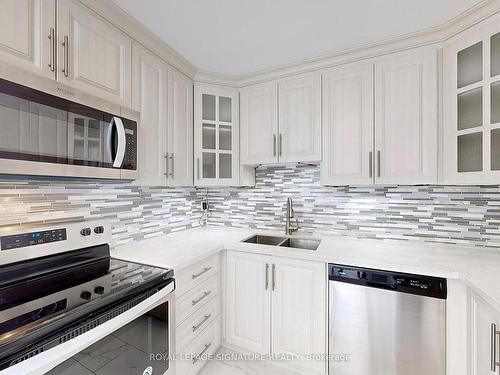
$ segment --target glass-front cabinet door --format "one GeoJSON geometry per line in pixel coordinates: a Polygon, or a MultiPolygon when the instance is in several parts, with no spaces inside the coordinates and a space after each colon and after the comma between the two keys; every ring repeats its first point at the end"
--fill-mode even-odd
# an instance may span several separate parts
{"type": "Polygon", "coordinates": [[[477,30],[472,30],[466,35],[461,35],[451,44],[445,48],[443,61],[444,73],[444,94],[443,171],[443,183],[499,184],[500,180],[500,25],[496,23],[485,26],[477,30]]]}
{"type": "Polygon", "coordinates": [[[195,184],[201,186],[212,186],[217,185],[222,186],[237,185],[239,178],[239,169],[238,100],[237,91],[210,85],[200,85],[195,85],[195,167],[195,184]]]}

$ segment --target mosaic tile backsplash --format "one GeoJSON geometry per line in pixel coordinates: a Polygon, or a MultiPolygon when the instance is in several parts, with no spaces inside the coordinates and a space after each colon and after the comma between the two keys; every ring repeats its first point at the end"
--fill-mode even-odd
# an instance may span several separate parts
{"type": "MultiPolygon", "coordinates": [[[[210,208],[209,224],[260,229],[283,230],[287,195],[291,196],[302,233],[326,233],[368,238],[442,242],[495,247],[500,247],[500,186],[376,186],[324,187],[320,185],[320,171],[318,166],[296,165],[298,166],[261,167],[256,170],[256,188],[212,188],[207,191],[210,208]]],[[[206,189],[142,187],[127,183],[106,182],[91,180],[62,181],[44,180],[0,180],[0,225],[105,217],[112,221],[114,246],[131,241],[198,226],[201,215],[201,203],[207,195],[206,189]]]]}
{"type": "Polygon", "coordinates": [[[210,216],[209,224],[262,229],[284,230],[286,202],[287,196],[291,196],[302,233],[324,233],[346,235],[365,238],[429,241],[495,247],[500,246],[500,186],[379,186],[321,187],[320,182],[320,170],[318,166],[299,165],[283,167],[261,167],[256,170],[256,188],[237,188],[209,189],[210,216]]]}
{"type": "Polygon", "coordinates": [[[59,181],[0,180],[0,225],[44,222],[105,217],[112,221],[113,241],[112,245],[117,246],[132,240],[136,240],[197,226],[201,215],[201,203],[206,195],[205,190],[197,190],[193,188],[176,189],[172,188],[143,187],[135,186],[129,183],[97,182],[95,180],[59,181]]]}

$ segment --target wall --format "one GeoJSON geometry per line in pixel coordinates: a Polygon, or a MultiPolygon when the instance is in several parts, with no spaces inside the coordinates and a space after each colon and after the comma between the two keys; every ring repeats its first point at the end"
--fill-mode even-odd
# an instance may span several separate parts
{"type": "Polygon", "coordinates": [[[31,223],[104,217],[109,218],[112,223],[113,240],[112,245],[116,246],[130,241],[197,226],[201,213],[201,201],[206,195],[205,190],[199,191],[193,188],[178,189],[166,188],[140,187],[127,183],[106,182],[91,180],[17,180],[0,180],[0,226],[23,223],[31,223]]]}
{"type": "Polygon", "coordinates": [[[261,167],[257,169],[256,187],[245,189],[237,188],[209,189],[209,198],[211,216],[209,220],[210,224],[240,227],[248,226],[259,229],[273,229],[284,230],[286,197],[291,196],[294,202],[295,215],[299,218],[300,232],[336,234],[367,238],[427,241],[470,244],[477,246],[500,246],[500,188],[496,186],[483,187],[479,186],[383,186],[347,187],[321,187],[319,180],[319,166],[298,165],[283,167],[261,167]]]}

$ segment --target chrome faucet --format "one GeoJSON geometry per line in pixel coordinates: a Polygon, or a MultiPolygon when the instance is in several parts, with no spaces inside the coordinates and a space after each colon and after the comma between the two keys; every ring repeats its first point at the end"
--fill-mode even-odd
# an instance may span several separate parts
{"type": "Polygon", "coordinates": [[[288,197],[287,202],[286,217],[286,221],[285,234],[287,235],[291,235],[291,234],[299,229],[298,220],[294,216],[293,204],[292,199],[291,197],[288,197]],[[291,220],[295,218],[295,225],[292,225],[291,220]]]}

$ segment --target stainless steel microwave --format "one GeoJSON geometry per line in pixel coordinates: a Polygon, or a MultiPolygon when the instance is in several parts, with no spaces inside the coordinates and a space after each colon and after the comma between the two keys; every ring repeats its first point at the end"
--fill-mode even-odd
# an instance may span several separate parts
{"type": "Polygon", "coordinates": [[[116,179],[135,179],[137,171],[137,120],[123,117],[116,113],[109,113],[8,81],[0,79],[0,174],[34,175],[116,179]]]}

